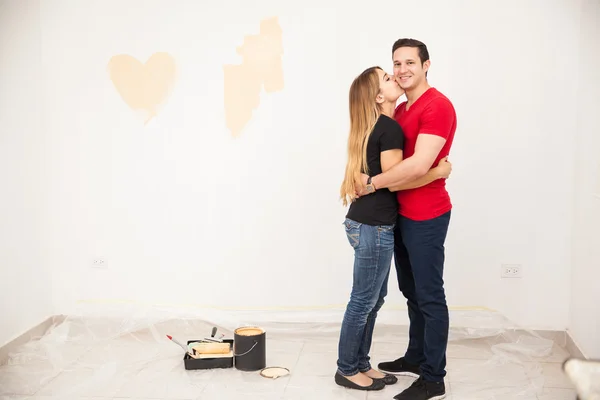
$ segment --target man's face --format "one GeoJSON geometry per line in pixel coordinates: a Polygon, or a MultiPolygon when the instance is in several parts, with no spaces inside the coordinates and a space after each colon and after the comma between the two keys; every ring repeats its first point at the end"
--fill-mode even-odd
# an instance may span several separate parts
{"type": "Polygon", "coordinates": [[[405,90],[410,90],[420,85],[426,78],[426,73],[430,64],[429,60],[422,65],[418,52],[418,48],[412,47],[402,47],[397,49],[393,54],[394,74],[400,86],[405,90]]]}

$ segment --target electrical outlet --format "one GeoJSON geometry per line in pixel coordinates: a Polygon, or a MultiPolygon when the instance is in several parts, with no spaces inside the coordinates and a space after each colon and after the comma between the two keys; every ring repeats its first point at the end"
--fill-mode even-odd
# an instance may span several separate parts
{"type": "Polygon", "coordinates": [[[105,259],[103,258],[95,258],[92,262],[92,268],[102,269],[106,269],[107,268],[107,264],[105,259]]]}
{"type": "Polygon", "coordinates": [[[501,267],[501,277],[504,278],[521,278],[522,276],[522,266],[519,264],[503,264],[501,267]]]}

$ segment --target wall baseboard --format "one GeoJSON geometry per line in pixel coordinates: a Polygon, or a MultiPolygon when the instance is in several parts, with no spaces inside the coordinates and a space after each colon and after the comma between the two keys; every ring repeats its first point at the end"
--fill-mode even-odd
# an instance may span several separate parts
{"type": "Polygon", "coordinates": [[[565,332],[566,336],[566,343],[565,347],[569,354],[573,357],[583,359],[588,359],[584,354],[580,347],[572,336],[570,332],[568,330],[565,332]]]}
{"type": "Polygon", "coordinates": [[[9,358],[9,353],[16,351],[17,348],[33,340],[39,339],[47,333],[53,326],[61,324],[67,317],[63,315],[55,315],[49,317],[37,325],[0,347],[0,365],[6,364],[9,358]]]}

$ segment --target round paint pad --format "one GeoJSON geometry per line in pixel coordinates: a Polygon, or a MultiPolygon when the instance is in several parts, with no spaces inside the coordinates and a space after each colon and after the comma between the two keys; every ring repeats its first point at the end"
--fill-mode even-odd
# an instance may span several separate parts
{"type": "Polygon", "coordinates": [[[288,375],[290,372],[287,368],[279,367],[267,367],[263,369],[262,369],[260,373],[260,375],[267,378],[276,379],[280,377],[288,375]]]}

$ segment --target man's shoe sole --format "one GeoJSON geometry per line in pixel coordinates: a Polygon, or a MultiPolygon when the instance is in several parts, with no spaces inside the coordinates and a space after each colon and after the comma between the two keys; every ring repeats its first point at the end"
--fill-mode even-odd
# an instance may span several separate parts
{"type": "Polygon", "coordinates": [[[386,373],[398,376],[404,376],[416,378],[419,378],[420,375],[415,373],[405,371],[399,372],[395,372],[379,368],[378,368],[380,372],[385,373],[386,373]]]}

